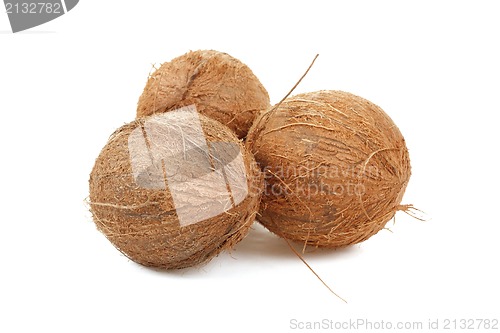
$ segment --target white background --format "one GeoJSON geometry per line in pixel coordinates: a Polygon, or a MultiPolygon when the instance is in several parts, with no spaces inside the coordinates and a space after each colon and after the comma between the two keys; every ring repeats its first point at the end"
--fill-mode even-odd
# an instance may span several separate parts
{"type": "Polygon", "coordinates": [[[6,13],[0,12],[0,143],[1,147],[0,218],[0,332],[260,332],[292,332],[290,320],[306,321],[367,319],[373,321],[423,321],[425,328],[429,319],[499,319],[500,300],[498,262],[500,221],[499,206],[498,138],[500,65],[498,4],[494,1],[315,1],[308,2],[132,1],[82,1],[65,16],[23,33],[11,34],[6,13]],[[333,296],[279,239],[255,224],[254,231],[229,254],[223,254],[204,267],[164,273],[146,269],[126,259],[96,230],[84,201],[88,193],[88,176],[97,155],[115,129],[134,118],[136,104],[152,66],[192,50],[207,48],[225,51],[249,65],[269,91],[273,104],[280,100],[302,74],[316,53],[320,54],[316,64],[295,93],[324,89],[339,89],[358,94],[381,106],[394,120],[406,138],[412,160],[413,174],[403,202],[414,204],[433,219],[423,223],[399,212],[394,223],[365,242],[337,252],[319,251],[304,256],[312,267],[348,304],[333,296]]]}

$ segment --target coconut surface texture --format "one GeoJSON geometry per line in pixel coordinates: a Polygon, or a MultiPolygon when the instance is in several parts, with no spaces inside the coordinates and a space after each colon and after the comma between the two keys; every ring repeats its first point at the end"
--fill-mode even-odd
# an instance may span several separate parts
{"type": "Polygon", "coordinates": [[[199,112],[226,125],[234,131],[239,138],[244,138],[258,114],[270,108],[269,94],[248,66],[228,54],[212,50],[200,50],[192,51],[163,64],[151,74],[138,102],[137,117],[142,117],[194,104],[199,112]]]}
{"type": "Polygon", "coordinates": [[[317,247],[337,248],[364,241],[381,230],[397,211],[406,208],[400,204],[411,174],[409,155],[403,136],[389,116],[378,106],[358,96],[343,91],[320,91],[301,94],[288,98],[276,108],[261,115],[248,133],[247,144],[265,174],[266,187],[262,200],[258,220],[271,231],[282,237],[317,247]]]}
{"type": "Polygon", "coordinates": [[[139,264],[166,269],[190,267],[207,261],[226,249],[230,249],[247,234],[257,212],[263,184],[263,177],[254,159],[230,129],[216,121],[185,108],[175,111],[136,120],[120,128],[112,134],[96,161],[90,176],[90,207],[96,226],[120,252],[139,264]]]}

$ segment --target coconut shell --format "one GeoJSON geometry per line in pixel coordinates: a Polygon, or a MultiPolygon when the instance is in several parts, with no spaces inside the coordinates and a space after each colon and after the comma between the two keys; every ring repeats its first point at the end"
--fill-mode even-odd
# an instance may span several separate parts
{"type": "Polygon", "coordinates": [[[149,78],[142,94],[138,102],[137,117],[149,116],[155,113],[163,112],[194,104],[200,113],[225,124],[235,132],[239,138],[244,138],[256,117],[261,112],[267,110],[270,106],[269,96],[266,90],[248,66],[228,54],[212,50],[200,50],[189,52],[168,62],[162,64],[149,78]]]}
{"type": "Polygon", "coordinates": [[[171,112],[160,115],[141,118],[123,126],[113,133],[97,159],[90,175],[90,207],[96,226],[120,252],[139,264],[166,269],[190,267],[207,261],[226,249],[230,249],[247,234],[257,212],[263,181],[262,175],[254,159],[230,129],[216,121],[203,116],[187,112],[171,112]]]}
{"type": "Polygon", "coordinates": [[[409,156],[405,141],[399,129],[385,112],[378,106],[358,96],[343,91],[319,91],[292,96],[272,110],[261,115],[249,132],[246,145],[254,154],[265,175],[266,188],[261,203],[259,221],[271,231],[285,238],[318,247],[336,248],[364,241],[382,229],[398,210],[403,208],[400,204],[411,174],[409,156]]]}

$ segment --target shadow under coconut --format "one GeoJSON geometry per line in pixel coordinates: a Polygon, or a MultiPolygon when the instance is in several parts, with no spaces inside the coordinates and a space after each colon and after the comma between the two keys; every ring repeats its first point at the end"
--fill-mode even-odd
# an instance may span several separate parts
{"type": "MultiPolygon", "coordinates": [[[[266,229],[260,224],[257,221],[252,227],[248,236],[237,244],[232,254],[240,260],[268,260],[272,261],[281,260],[298,260],[297,256],[289,247],[285,240],[272,233],[266,229]]],[[[304,245],[290,240],[290,245],[305,259],[320,259],[331,260],[334,258],[339,258],[350,257],[359,254],[362,250],[357,246],[351,246],[339,249],[314,248],[308,245],[303,254],[304,245]]]]}
{"type": "MultiPolygon", "coordinates": [[[[283,261],[292,262],[300,261],[296,254],[290,249],[285,240],[272,233],[266,229],[259,223],[255,222],[247,236],[230,251],[223,252],[209,262],[197,266],[180,269],[170,270],[165,270],[141,266],[141,268],[149,271],[154,274],[158,274],[170,276],[197,278],[206,278],[206,274],[210,273],[214,270],[219,271],[220,267],[224,270],[229,269],[230,260],[236,261],[240,264],[246,262],[250,265],[255,262],[259,262],[263,264],[278,264],[283,261]]],[[[305,253],[303,253],[303,245],[295,242],[290,242],[294,249],[298,253],[307,261],[313,261],[316,263],[335,260],[343,260],[351,258],[360,254],[362,250],[359,245],[354,245],[339,249],[330,249],[307,247],[305,253]]]]}

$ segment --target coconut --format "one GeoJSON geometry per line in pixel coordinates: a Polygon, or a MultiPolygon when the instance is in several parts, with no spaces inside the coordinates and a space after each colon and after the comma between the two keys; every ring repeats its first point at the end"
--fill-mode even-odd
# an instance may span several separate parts
{"type": "Polygon", "coordinates": [[[114,132],[96,160],[90,176],[90,207],[96,226],[118,250],[134,261],[142,265],[167,269],[187,267],[206,262],[225,249],[230,249],[247,234],[257,212],[263,181],[262,175],[253,157],[229,128],[216,121],[196,113],[193,108],[184,108],[170,112],[137,119],[114,132]]]}
{"type": "Polygon", "coordinates": [[[337,248],[364,241],[382,229],[398,210],[408,208],[400,204],[411,174],[409,155],[402,134],[387,114],[378,106],[358,96],[343,91],[318,91],[289,97],[271,110],[261,115],[250,130],[247,139],[247,147],[252,151],[265,174],[266,187],[262,200],[258,219],[265,227],[282,237],[317,247],[337,248]]]}
{"type": "Polygon", "coordinates": [[[239,138],[244,138],[256,117],[262,111],[267,110],[270,106],[268,93],[259,80],[249,68],[240,61],[225,53],[212,50],[201,50],[189,52],[168,62],[162,64],[149,78],[142,94],[138,102],[137,117],[142,117],[194,104],[199,112],[226,125],[234,131],[239,138]]]}

